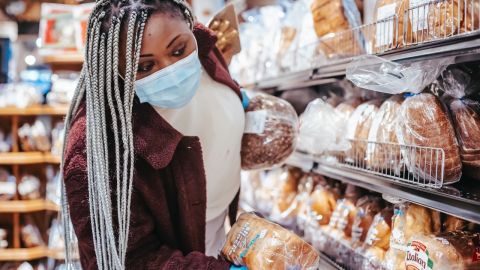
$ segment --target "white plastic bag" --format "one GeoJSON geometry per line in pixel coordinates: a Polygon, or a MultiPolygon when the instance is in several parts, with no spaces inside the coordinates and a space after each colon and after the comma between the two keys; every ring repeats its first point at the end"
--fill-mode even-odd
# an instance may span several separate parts
{"type": "Polygon", "coordinates": [[[454,63],[454,58],[444,58],[415,62],[408,65],[404,65],[390,61],[374,55],[365,55],[355,58],[352,62],[347,65],[346,74],[347,79],[351,81],[356,85],[361,88],[389,94],[398,94],[406,92],[419,93],[427,86],[433,82],[447,66],[454,63]]]}

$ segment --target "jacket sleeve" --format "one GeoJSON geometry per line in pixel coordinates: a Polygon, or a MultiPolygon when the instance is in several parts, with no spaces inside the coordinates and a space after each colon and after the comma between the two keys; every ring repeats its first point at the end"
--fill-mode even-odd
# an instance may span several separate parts
{"type": "MultiPolygon", "coordinates": [[[[78,239],[78,244],[80,256],[80,261],[84,270],[94,270],[98,269],[96,259],[91,228],[91,223],[89,210],[87,168],[85,136],[85,119],[84,115],[74,121],[68,138],[64,164],[64,179],[67,193],[67,197],[70,208],[70,214],[74,229],[78,239]]],[[[230,263],[225,261],[206,256],[202,253],[194,252],[184,255],[181,251],[164,245],[159,247],[152,247],[151,244],[137,244],[132,251],[129,242],[129,253],[127,256],[127,269],[162,269],[164,270],[183,269],[218,270],[229,269],[230,263]]],[[[152,221],[139,220],[135,221],[131,220],[131,222],[139,223],[148,222],[156,224],[152,221]]],[[[129,238],[136,238],[141,236],[136,235],[129,238]]],[[[139,241],[130,241],[134,243],[139,241]]]]}

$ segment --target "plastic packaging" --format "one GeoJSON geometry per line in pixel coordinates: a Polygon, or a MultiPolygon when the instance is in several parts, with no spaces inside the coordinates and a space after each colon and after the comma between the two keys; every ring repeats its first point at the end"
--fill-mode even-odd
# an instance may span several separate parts
{"type": "Polygon", "coordinates": [[[351,246],[354,248],[359,247],[365,242],[370,227],[375,219],[375,215],[381,211],[383,206],[383,202],[381,197],[376,196],[372,195],[367,195],[362,197],[357,201],[356,206],[358,210],[353,223],[352,228],[351,246]]]}
{"type": "Polygon", "coordinates": [[[38,117],[32,126],[27,123],[20,127],[18,133],[20,139],[21,147],[23,151],[49,151],[51,148],[50,136],[51,124],[51,119],[47,117],[38,117]]]}
{"type": "Polygon", "coordinates": [[[284,172],[285,168],[279,168],[270,171],[265,174],[262,174],[260,186],[255,190],[255,207],[262,215],[266,216],[270,215],[274,206],[276,198],[278,191],[281,176],[284,172]]]}
{"type": "Polygon", "coordinates": [[[41,198],[40,187],[40,181],[38,177],[31,175],[24,175],[21,179],[19,184],[18,185],[18,192],[22,200],[32,200],[39,199],[41,198]]]}
{"type": "Polygon", "coordinates": [[[332,1],[320,0],[314,0],[311,9],[313,16],[315,30],[318,37],[324,37],[319,44],[319,49],[323,51],[329,59],[338,56],[353,56],[358,54],[363,51],[364,39],[361,35],[350,33],[343,33],[340,40],[338,36],[337,38],[338,33],[361,25],[361,15],[354,0],[336,0],[332,1]],[[337,14],[334,16],[331,14],[337,14]]]}
{"type": "Polygon", "coordinates": [[[429,5],[428,16],[429,35],[433,38],[444,38],[467,31],[472,31],[478,29],[479,25],[478,19],[479,13],[479,3],[475,1],[470,2],[468,1],[465,2],[460,0],[451,0],[447,1],[441,1],[433,3],[429,5]]]}
{"type": "Polygon", "coordinates": [[[480,234],[461,231],[454,231],[440,234],[436,236],[432,235],[415,235],[409,243],[405,260],[405,265],[407,269],[430,269],[447,270],[480,269],[480,260],[478,252],[480,248],[480,234]]]}
{"type": "Polygon", "coordinates": [[[49,249],[59,251],[64,250],[64,242],[62,226],[61,225],[57,219],[54,219],[48,232],[48,247],[49,249]]]}
{"type": "Polygon", "coordinates": [[[386,251],[389,249],[390,239],[391,234],[392,230],[392,225],[393,207],[387,205],[387,207],[377,214],[376,214],[370,227],[368,231],[363,249],[365,253],[362,269],[374,269],[383,263],[386,251]]]}
{"type": "Polygon", "coordinates": [[[298,269],[311,270],[318,269],[319,263],[319,255],[315,249],[296,235],[278,225],[269,222],[251,213],[243,213],[238,219],[228,234],[226,243],[221,252],[225,258],[237,265],[241,265],[245,266],[250,270],[277,269],[281,270],[294,269],[298,269]]]}
{"type": "Polygon", "coordinates": [[[12,147],[12,138],[10,133],[4,132],[0,127],[0,153],[5,153],[10,151],[12,147]]]}
{"type": "Polygon", "coordinates": [[[303,175],[302,171],[298,169],[294,168],[288,168],[282,173],[278,182],[276,195],[275,196],[275,201],[270,218],[273,221],[282,225],[286,227],[293,228],[295,223],[298,207],[297,194],[300,181],[303,175]]]}
{"type": "Polygon", "coordinates": [[[454,63],[453,58],[444,58],[415,62],[411,64],[404,65],[389,61],[374,55],[363,55],[365,56],[356,57],[352,62],[347,65],[346,74],[347,79],[354,83],[358,87],[379,92],[390,94],[398,94],[406,92],[419,93],[434,81],[447,66],[454,63]]]}
{"type": "Polygon", "coordinates": [[[8,242],[7,237],[8,235],[7,230],[0,228],[0,250],[2,249],[6,249],[8,246],[8,242]]]}
{"type": "Polygon", "coordinates": [[[349,140],[356,140],[351,142],[351,147],[347,153],[347,161],[356,163],[362,166],[365,162],[367,147],[367,141],[370,129],[372,125],[374,119],[382,102],[382,100],[377,99],[364,103],[357,107],[350,117],[347,123],[346,138],[349,140]]]}
{"type": "Polygon", "coordinates": [[[460,180],[462,173],[462,166],[459,149],[453,126],[444,106],[436,96],[428,93],[423,93],[406,98],[399,110],[398,117],[398,125],[396,131],[398,142],[403,145],[409,145],[438,148],[443,149],[444,159],[441,151],[434,150],[427,154],[426,150],[410,148],[402,149],[402,155],[409,171],[418,177],[438,184],[440,183],[443,167],[443,184],[448,184],[456,182],[460,180]]]}
{"type": "Polygon", "coordinates": [[[300,131],[298,148],[304,151],[315,154],[319,154],[332,151],[342,151],[347,150],[349,146],[348,142],[344,139],[343,135],[346,129],[346,123],[339,112],[335,110],[332,106],[321,99],[317,99],[309,103],[305,112],[300,116],[300,131]]]}
{"type": "Polygon", "coordinates": [[[60,171],[55,172],[54,168],[52,166],[48,166],[45,171],[46,171],[47,180],[46,191],[46,198],[50,201],[60,206],[61,204],[61,178],[60,171]]]}
{"type": "Polygon", "coordinates": [[[379,109],[374,118],[368,135],[368,142],[366,158],[368,167],[376,171],[382,171],[387,170],[399,174],[402,164],[400,151],[396,147],[392,147],[389,143],[398,144],[396,133],[397,119],[398,112],[403,101],[403,97],[398,95],[399,96],[394,96],[386,100],[379,109]]]}
{"type": "Polygon", "coordinates": [[[15,196],[16,190],[16,178],[12,175],[6,170],[2,168],[0,168],[0,201],[10,200],[15,196]]]}
{"type": "Polygon", "coordinates": [[[28,215],[25,219],[24,223],[21,228],[21,237],[23,244],[26,248],[31,248],[45,245],[45,243],[43,239],[39,229],[28,215]]]}
{"type": "Polygon", "coordinates": [[[287,102],[276,97],[260,93],[250,93],[250,102],[246,112],[246,118],[245,129],[242,141],[241,158],[242,156],[242,169],[246,170],[257,169],[265,169],[280,165],[294,151],[298,133],[298,117],[292,106],[287,102]]]}
{"type": "Polygon", "coordinates": [[[374,17],[376,22],[375,29],[374,44],[374,48],[373,52],[378,53],[399,47],[403,47],[404,43],[403,35],[405,11],[408,9],[408,0],[379,0],[376,4],[374,17]]]}
{"type": "Polygon", "coordinates": [[[405,266],[404,261],[406,256],[407,246],[411,239],[414,235],[423,235],[438,234],[441,229],[440,214],[437,212],[418,205],[407,203],[399,203],[394,206],[394,214],[392,218],[392,227],[393,225],[390,241],[390,247],[385,256],[385,268],[395,270],[404,270],[405,266]]]}
{"type": "Polygon", "coordinates": [[[470,75],[459,69],[450,69],[443,72],[440,84],[444,91],[446,96],[445,100],[451,114],[459,144],[462,161],[464,167],[463,172],[472,179],[480,180],[480,102],[465,97],[465,91],[471,80],[470,75]]]}

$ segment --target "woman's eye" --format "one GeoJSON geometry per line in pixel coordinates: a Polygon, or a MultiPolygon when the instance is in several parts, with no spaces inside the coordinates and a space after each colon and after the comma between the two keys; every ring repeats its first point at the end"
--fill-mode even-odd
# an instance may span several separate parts
{"type": "Polygon", "coordinates": [[[179,57],[183,55],[185,51],[185,46],[182,47],[172,52],[172,55],[175,57],[179,57]]]}
{"type": "Polygon", "coordinates": [[[153,67],[153,63],[142,63],[144,64],[139,64],[137,71],[138,72],[144,73],[147,72],[151,71],[153,67]]]}

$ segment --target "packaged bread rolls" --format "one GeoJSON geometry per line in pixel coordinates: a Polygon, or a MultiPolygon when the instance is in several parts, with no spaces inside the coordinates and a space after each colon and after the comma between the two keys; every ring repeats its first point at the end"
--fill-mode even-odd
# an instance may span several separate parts
{"type": "Polygon", "coordinates": [[[462,166],[459,149],[453,126],[445,108],[437,97],[428,93],[422,93],[406,98],[399,110],[397,127],[396,132],[399,143],[403,145],[416,146],[431,148],[436,148],[430,151],[426,151],[425,149],[408,147],[402,150],[402,155],[409,172],[414,174],[418,178],[438,184],[441,179],[443,166],[443,184],[448,184],[456,182],[460,180],[462,173],[462,166]],[[443,153],[439,150],[435,149],[442,149],[443,153]]]}
{"type": "Polygon", "coordinates": [[[358,210],[356,204],[358,200],[363,194],[363,190],[357,187],[352,185],[348,185],[345,194],[344,198],[337,201],[336,207],[333,213],[329,222],[328,227],[332,237],[338,239],[345,239],[350,240],[352,232],[352,227],[358,210]]]}
{"type": "Polygon", "coordinates": [[[388,143],[398,144],[396,133],[397,119],[398,112],[404,99],[401,95],[396,95],[386,100],[379,109],[374,118],[368,135],[368,141],[377,143],[369,143],[367,149],[367,166],[376,171],[390,171],[388,172],[398,174],[402,163],[401,160],[402,158],[398,147],[395,147],[388,143]]]}
{"type": "Polygon", "coordinates": [[[404,39],[403,35],[405,11],[408,9],[408,1],[404,0],[378,0],[376,4],[374,17],[376,21],[374,43],[374,52],[379,53],[391,49],[404,46],[404,39]]]}
{"type": "Polygon", "coordinates": [[[310,198],[309,203],[311,214],[319,225],[325,225],[329,224],[331,216],[334,211],[336,207],[337,201],[341,195],[332,188],[327,186],[318,185],[311,194],[310,198]]]}
{"type": "Polygon", "coordinates": [[[271,218],[273,221],[288,227],[292,226],[296,218],[298,207],[297,194],[300,181],[303,175],[302,171],[297,168],[290,167],[285,170],[280,176],[278,183],[278,189],[277,194],[275,198],[275,203],[271,214],[271,218]]]}
{"type": "Polygon", "coordinates": [[[409,243],[405,260],[405,265],[406,269],[422,269],[449,270],[480,269],[480,259],[478,253],[480,246],[480,234],[461,231],[453,231],[434,236],[435,235],[415,235],[409,243]]]}
{"type": "Polygon", "coordinates": [[[374,119],[382,102],[379,98],[375,100],[369,101],[362,104],[357,107],[350,117],[347,123],[347,127],[346,138],[354,141],[351,141],[351,149],[347,153],[348,161],[353,162],[361,166],[365,164],[365,161],[367,146],[368,135],[374,119]]]}
{"type": "Polygon", "coordinates": [[[374,221],[375,215],[381,211],[383,207],[383,201],[381,197],[373,195],[367,195],[362,197],[358,200],[356,204],[357,210],[357,214],[353,222],[352,231],[351,244],[353,248],[360,246],[365,240],[370,227],[374,221]]]}
{"type": "Polygon", "coordinates": [[[242,158],[242,169],[246,170],[259,169],[266,169],[281,164],[294,150],[297,137],[299,124],[297,115],[293,107],[287,102],[279,98],[269,95],[261,93],[251,93],[251,98],[246,113],[245,131],[242,140],[241,156],[242,158]]]}
{"type": "Polygon", "coordinates": [[[277,269],[297,269],[314,270],[318,268],[319,264],[319,255],[315,249],[296,235],[280,226],[267,221],[251,213],[243,213],[238,219],[228,234],[227,239],[222,251],[224,257],[235,264],[245,266],[250,270],[277,269]]]}

